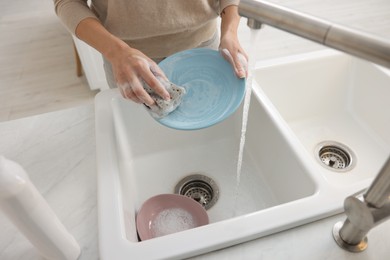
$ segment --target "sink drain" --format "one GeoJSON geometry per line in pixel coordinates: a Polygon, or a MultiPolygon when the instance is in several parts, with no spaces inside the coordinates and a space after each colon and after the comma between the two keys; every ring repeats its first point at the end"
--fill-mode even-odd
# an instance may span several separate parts
{"type": "Polygon", "coordinates": [[[327,141],[321,143],[317,146],[316,153],[318,157],[317,157],[323,166],[329,169],[340,171],[347,171],[351,169],[354,164],[354,160],[352,151],[346,146],[340,143],[336,142],[327,141]]]}
{"type": "Polygon", "coordinates": [[[210,178],[204,175],[200,174],[194,174],[189,176],[188,176],[183,179],[176,185],[175,189],[175,193],[178,194],[184,195],[193,199],[199,202],[206,210],[210,208],[217,202],[219,195],[219,190],[215,182],[210,178]]]}

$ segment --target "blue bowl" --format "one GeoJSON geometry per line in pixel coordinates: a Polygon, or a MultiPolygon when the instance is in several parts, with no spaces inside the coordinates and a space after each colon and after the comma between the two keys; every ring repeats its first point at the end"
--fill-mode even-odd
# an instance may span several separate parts
{"type": "Polygon", "coordinates": [[[156,120],[160,123],[171,128],[181,130],[196,130],[212,126],[224,120],[237,110],[243,100],[245,93],[245,79],[241,79],[237,78],[232,67],[221,55],[218,51],[200,48],[180,52],[168,57],[158,64],[169,80],[174,83],[185,88],[187,92],[178,108],[167,116],[156,120]]]}

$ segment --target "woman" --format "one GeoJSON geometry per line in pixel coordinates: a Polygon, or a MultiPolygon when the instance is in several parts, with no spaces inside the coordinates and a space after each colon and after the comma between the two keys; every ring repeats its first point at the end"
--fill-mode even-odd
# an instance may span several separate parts
{"type": "Polygon", "coordinates": [[[237,30],[239,23],[238,6],[239,0],[108,0],[92,0],[89,7],[86,0],[54,0],[56,13],[71,33],[103,54],[105,62],[105,69],[108,82],[111,87],[118,86],[123,96],[138,103],[144,103],[150,106],[155,102],[143,88],[140,80],[142,79],[158,94],[166,100],[170,99],[169,94],[157,79],[152,72],[164,75],[155,63],[178,51],[199,47],[204,47],[226,49],[233,59],[228,59],[234,68],[237,77],[246,77],[246,72],[240,62],[240,56],[247,57],[237,38],[237,30]],[[218,38],[217,19],[219,14],[221,18],[221,34],[218,38]]]}

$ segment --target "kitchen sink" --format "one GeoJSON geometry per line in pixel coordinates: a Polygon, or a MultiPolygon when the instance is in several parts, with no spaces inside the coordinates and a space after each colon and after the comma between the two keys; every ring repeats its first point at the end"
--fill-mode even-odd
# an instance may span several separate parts
{"type": "Polygon", "coordinates": [[[390,96],[390,78],[387,70],[336,52],[325,51],[273,60],[258,62],[253,73],[254,80],[249,113],[241,176],[238,190],[236,172],[242,121],[242,107],[226,120],[209,128],[193,131],[181,131],[168,128],[155,121],[142,106],[123,99],[117,90],[107,90],[98,94],[95,101],[98,181],[98,193],[99,241],[100,259],[180,259],[205,253],[254,239],[313,221],[341,212],[344,198],[367,187],[388,155],[390,140],[389,102],[385,102],[385,98],[390,96]],[[211,222],[204,226],[144,241],[139,241],[135,223],[136,215],[143,202],[154,195],[177,192],[177,185],[189,178],[204,176],[213,183],[212,188],[205,196],[219,196],[207,211],[211,222]],[[348,150],[351,161],[346,170],[328,166],[342,165],[340,153],[329,154],[329,150],[322,150],[330,142],[348,150]],[[320,152],[323,158],[317,158],[320,152]]]}
{"type": "Polygon", "coordinates": [[[261,64],[258,64],[254,77],[263,94],[267,99],[272,111],[286,123],[286,127],[295,134],[306,149],[307,157],[323,165],[322,174],[331,185],[344,187],[371,177],[378,172],[388,157],[390,150],[390,70],[362,60],[332,50],[328,50],[289,58],[261,64]],[[329,146],[329,155],[319,156],[321,146],[329,146]],[[337,165],[329,168],[329,158],[334,153],[337,165]]]}

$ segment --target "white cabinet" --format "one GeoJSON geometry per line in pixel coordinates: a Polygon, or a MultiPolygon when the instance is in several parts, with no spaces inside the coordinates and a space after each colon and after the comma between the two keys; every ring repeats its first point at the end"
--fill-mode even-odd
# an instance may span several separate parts
{"type": "Polygon", "coordinates": [[[103,67],[103,59],[101,54],[93,48],[84,42],[73,36],[73,38],[77,51],[79,55],[82,66],[88,83],[91,90],[95,90],[98,89],[102,90],[109,89],[106,79],[105,74],[103,67]]]}

